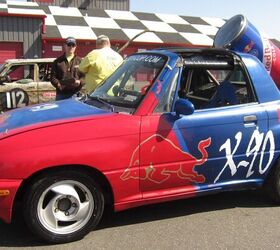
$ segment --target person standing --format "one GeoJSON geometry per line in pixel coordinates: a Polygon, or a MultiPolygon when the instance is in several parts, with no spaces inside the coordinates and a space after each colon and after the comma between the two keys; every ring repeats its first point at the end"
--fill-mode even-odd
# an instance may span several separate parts
{"type": "Polygon", "coordinates": [[[56,89],[56,100],[61,100],[66,99],[71,97],[79,91],[82,87],[84,83],[84,74],[79,71],[79,65],[81,61],[81,58],[75,54],[77,46],[76,39],[73,37],[67,37],[63,45],[64,50],[64,54],[57,58],[53,63],[51,73],[51,83],[56,89]]]}
{"type": "Polygon", "coordinates": [[[108,37],[104,35],[97,36],[96,44],[96,48],[87,54],[82,60],[79,66],[79,70],[85,74],[85,86],[87,93],[90,93],[96,89],[104,79],[108,76],[120,65],[123,60],[122,56],[111,48],[110,41],[108,37]]]}

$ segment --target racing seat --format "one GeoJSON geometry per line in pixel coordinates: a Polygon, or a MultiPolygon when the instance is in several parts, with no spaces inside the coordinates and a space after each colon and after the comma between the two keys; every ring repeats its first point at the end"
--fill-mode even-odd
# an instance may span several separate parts
{"type": "Polygon", "coordinates": [[[236,95],[235,93],[235,89],[231,82],[226,80],[227,81],[223,81],[217,88],[216,92],[209,102],[205,107],[205,108],[220,107],[225,106],[238,104],[238,100],[236,95]]]}

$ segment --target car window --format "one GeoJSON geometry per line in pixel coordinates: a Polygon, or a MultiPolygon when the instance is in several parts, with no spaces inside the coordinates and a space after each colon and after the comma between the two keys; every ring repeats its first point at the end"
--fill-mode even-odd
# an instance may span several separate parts
{"type": "Polygon", "coordinates": [[[209,68],[195,69],[189,69],[186,67],[182,73],[186,75],[185,80],[179,93],[180,97],[189,99],[194,105],[195,109],[202,109],[226,106],[250,103],[256,101],[254,97],[253,91],[249,80],[246,76],[240,65],[236,65],[230,69],[213,69],[209,68]]]}
{"type": "Polygon", "coordinates": [[[29,64],[31,65],[12,65],[9,69],[7,73],[7,78],[6,76],[7,82],[24,82],[29,80],[34,81],[34,69],[35,65],[33,64],[29,64]]]}
{"type": "Polygon", "coordinates": [[[120,107],[135,109],[139,104],[146,94],[163,68],[165,64],[167,59],[165,56],[149,54],[139,54],[128,57],[120,67],[108,78],[104,81],[102,85],[95,90],[91,95],[93,98],[97,97],[113,105],[120,107]]]}
{"type": "Polygon", "coordinates": [[[39,68],[39,81],[50,81],[51,69],[52,63],[41,63],[43,64],[38,64],[39,68]]]}

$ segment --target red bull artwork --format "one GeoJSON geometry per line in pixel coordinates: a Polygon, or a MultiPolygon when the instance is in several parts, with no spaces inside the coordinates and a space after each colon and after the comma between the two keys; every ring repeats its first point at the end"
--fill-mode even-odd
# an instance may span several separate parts
{"type": "Polygon", "coordinates": [[[135,179],[139,179],[143,181],[149,181],[157,184],[161,184],[168,180],[173,176],[176,178],[186,180],[189,184],[196,183],[205,183],[205,177],[197,173],[194,168],[205,163],[208,158],[208,153],[205,149],[210,146],[211,142],[211,138],[206,139],[199,142],[198,148],[202,156],[200,159],[195,158],[194,156],[187,152],[182,151],[182,149],[174,144],[172,141],[166,138],[159,134],[155,134],[142,142],[134,151],[131,158],[129,167],[125,170],[121,176],[121,180],[135,179]],[[131,169],[139,164],[139,150],[145,152],[145,156],[150,164],[147,168],[138,175],[138,172],[131,169]],[[168,152],[168,154],[161,155],[161,158],[166,158],[163,162],[171,162],[167,159],[182,159],[176,163],[172,163],[159,167],[155,168],[154,163],[155,156],[161,152],[168,152]],[[158,140],[162,140],[160,144],[157,143],[158,140]]]}
{"type": "Polygon", "coordinates": [[[214,41],[214,47],[219,48],[228,48],[235,51],[247,53],[251,54],[257,57],[264,65],[266,69],[270,74],[279,89],[280,87],[280,52],[279,48],[275,45],[264,35],[259,32],[248,20],[245,16],[241,15],[236,15],[229,19],[219,30],[215,36],[214,41]]]}

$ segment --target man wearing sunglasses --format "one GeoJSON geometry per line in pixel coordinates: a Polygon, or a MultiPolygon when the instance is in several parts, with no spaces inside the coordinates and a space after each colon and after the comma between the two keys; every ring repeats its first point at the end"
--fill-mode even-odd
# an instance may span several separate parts
{"type": "Polygon", "coordinates": [[[76,49],[77,45],[75,37],[68,37],[65,41],[63,46],[64,50],[64,54],[59,57],[53,62],[51,74],[51,81],[52,85],[56,88],[56,100],[61,100],[66,99],[71,97],[79,91],[82,87],[84,83],[84,74],[79,71],[79,65],[81,61],[81,58],[75,54],[76,49]]]}

